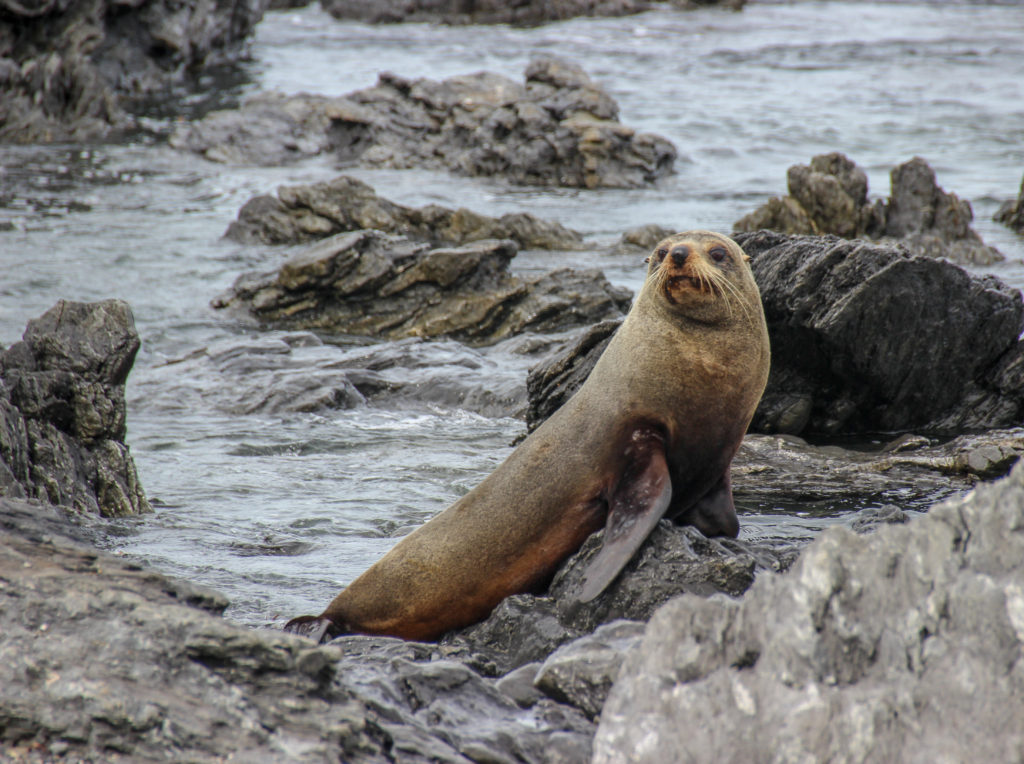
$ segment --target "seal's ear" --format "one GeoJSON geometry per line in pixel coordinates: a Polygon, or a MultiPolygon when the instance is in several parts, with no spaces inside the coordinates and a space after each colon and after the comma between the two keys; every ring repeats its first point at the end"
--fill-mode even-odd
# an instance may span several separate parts
{"type": "Polygon", "coordinates": [[[743,261],[748,262],[750,261],[750,257],[744,251],[743,256],[743,261]]]}
{"type": "Polygon", "coordinates": [[[620,572],[641,545],[664,514],[671,500],[672,488],[665,455],[663,436],[652,427],[639,427],[631,433],[625,453],[627,467],[611,497],[602,548],[584,573],[579,602],[585,603],[595,599],[620,572]]]}

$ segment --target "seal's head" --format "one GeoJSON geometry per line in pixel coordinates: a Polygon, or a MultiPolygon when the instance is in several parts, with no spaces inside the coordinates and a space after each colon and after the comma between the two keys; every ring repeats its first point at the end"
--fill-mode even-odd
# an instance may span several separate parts
{"type": "Polygon", "coordinates": [[[666,309],[702,323],[717,323],[737,318],[750,317],[753,309],[759,306],[759,293],[748,263],[749,258],[733,240],[723,235],[708,231],[691,231],[673,235],[661,241],[648,258],[649,265],[645,290],[653,290],[666,309]]]}

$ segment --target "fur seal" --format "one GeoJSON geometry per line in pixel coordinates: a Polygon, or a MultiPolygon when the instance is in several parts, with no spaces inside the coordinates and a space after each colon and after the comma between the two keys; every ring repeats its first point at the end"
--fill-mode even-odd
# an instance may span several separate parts
{"type": "Polygon", "coordinates": [[[545,587],[561,562],[576,551],[590,534],[606,526],[603,547],[585,572],[579,601],[593,600],[615,578],[663,515],[696,527],[707,535],[736,536],[739,528],[730,486],[730,466],[766,384],[769,364],[769,342],[760,296],[743,250],[727,236],[697,230],[665,238],[651,254],[645,282],[628,315],[582,387],[476,488],[405,538],[337,596],[320,616],[303,616],[290,620],[284,629],[320,640],[347,633],[377,634],[425,641],[484,619],[504,597],[545,587]]]}

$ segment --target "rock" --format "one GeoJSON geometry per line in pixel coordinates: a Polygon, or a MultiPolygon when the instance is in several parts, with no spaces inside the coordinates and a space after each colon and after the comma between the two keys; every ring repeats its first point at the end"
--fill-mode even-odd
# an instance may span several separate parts
{"type": "Polygon", "coordinates": [[[676,230],[653,224],[647,224],[626,231],[609,249],[609,254],[622,255],[634,255],[646,257],[660,241],[677,232],[676,230]]]}
{"type": "Polygon", "coordinates": [[[470,664],[486,674],[501,676],[525,664],[546,659],[556,648],[591,633],[602,624],[620,620],[646,621],[660,605],[682,592],[695,592],[705,596],[721,591],[737,597],[750,586],[758,569],[781,570],[795,558],[795,546],[785,543],[748,543],[732,540],[708,539],[693,527],[680,527],[663,520],[622,572],[596,600],[583,606],[577,600],[585,569],[600,549],[603,530],[591,536],[576,554],[564,563],[544,595],[513,595],[498,605],[487,620],[444,637],[441,643],[448,649],[458,649],[473,656],[470,664]]]}
{"type": "Polygon", "coordinates": [[[509,3],[496,0],[479,0],[470,4],[457,0],[378,0],[372,4],[358,0],[325,0],[322,5],[335,19],[356,20],[371,23],[426,22],[458,25],[463,24],[510,24],[520,26],[534,26],[548,22],[583,16],[620,16],[642,12],[650,7],[649,3],[637,0],[550,0],[509,3]]]}
{"type": "Polygon", "coordinates": [[[605,705],[595,742],[594,762],[759,761],[769,752],[785,761],[1009,761],[1019,759],[1024,747],[1024,731],[1012,721],[1024,716],[1024,465],[1002,481],[936,507],[910,524],[885,526],[865,537],[840,528],[829,529],[807,548],[788,574],[760,576],[742,601],[684,596],[673,600],[651,618],[640,647],[629,653],[605,705]]]}
{"type": "Polygon", "coordinates": [[[833,153],[814,157],[809,166],[795,165],[787,173],[788,197],[774,199],[735,223],[734,232],[750,232],[766,229],[797,235],[834,235],[846,238],[869,238],[889,243],[895,241],[914,254],[931,257],[945,257],[959,263],[990,264],[1004,259],[997,250],[984,244],[970,226],[973,216],[969,203],[938,187],[934,172],[924,159],[916,157],[894,168],[891,173],[891,195],[888,201],[868,202],[867,175],[843,154],[833,153]]]}
{"type": "Polygon", "coordinates": [[[0,142],[78,142],[100,139],[134,124],[129,113],[154,96],[163,96],[171,87],[194,84],[204,69],[236,59],[241,54],[243,42],[263,15],[265,0],[233,0],[213,4],[196,0],[123,3],[106,0],[20,2],[3,0],[0,9],[0,142]]]}
{"type": "Polygon", "coordinates": [[[671,172],[677,151],[661,136],[640,133],[618,122],[618,104],[577,66],[552,56],[531,60],[523,85],[496,74],[483,72],[436,81],[426,79],[408,80],[389,73],[381,74],[376,86],[335,98],[302,95],[260,94],[236,110],[213,112],[198,122],[181,126],[170,139],[172,146],[197,152],[214,161],[278,164],[329,151],[343,162],[398,169],[414,167],[440,168],[472,176],[502,176],[515,183],[593,188],[640,188],[671,172]]]}
{"type": "Polygon", "coordinates": [[[80,512],[110,516],[132,515],[150,511],[125,440],[125,382],[140,344],[129,307],[118,299],[89,304],[62,301],[39,318],[29,322],[22,340],[0,353],[0,495],[34,498],[67,505],[80,512]]]}
{"type": "Polygon", "coordinates": [[[787,425],[776,414],[780,401],[793,433],[792,400],[797,395],[810,403],[804,431],[826,433],[869,431],[959,431],[1017,424],[1022,401],[1013,393],[999,390],[995,381],[997,364],[1016,348],[1024,320],[1024,307],[1019,292],[990,276],[975,276],[944,260],[910,256],[898,248],[826,237],[794,237],[762,232],[735,237],[752,259],[752,267],[762,295],[772,346],[772,374],[753,426],[757,431],[778,431],[787,425]]]}
{"type": "Polygon", "coordinates": [[[536,673],[535,684],[538,689],[557,701],[577,707],[591,718],[598,717],[608,694],[628,651],[640,643],[645,624],[635,621],[618,620],[598,627],[593,633],[561,647],[548,657],[536,673]]]}
{"type": "Polygon", "coordinates": [[[630,293],[611,286],[599,271],[560,269],[528,281],[508,274],[507,266],[518,250],[512,240],[483,240],[458,247],[432,249],[428,245],[376,231],[366,230],[332,236],[291,257],[277,272],[241,275],[227,294],[215,300],[213,307],[243,309],[263,324],[290,329],[311,329],[322,332],[392,339],[407,337],[450,337],[474,345],[489,344],[525,331],[551,332],[621,314],[629,307],[630,293]]]}
{"type": "MultiPolygon", "coordinates": [[[[764,231],[734,237],[751,257],[753,272],[761,290],[772,347],[772,366],[768,385],[750,428],[757,432],[824,434],[911,430],[945,434],[1020,424],[1024,405],[1024,349],[1018,339],[1024,322],[1024,306],[1019,293],[991,276],[975,276],[946,261],[908,255],[902,248],[825,236],[793,236],[764,231]]],[[[529,400],[527,423],[533,430],[585,381],[617,323],[595,325],[553,352],[531,370],[527,380],[529,400]]]]}
{"type": "Polygon", "coordinates": [[[225,237],[247,244],[291,244],[304,243],[340,233],[366,229],[374,229],[430,242],[436,246],[457,245],[485,239],[511,239],[523,248],[566,250],[581,249],[583,236],[554,222],[543,220],[526,213],[510,213],[497,218],[476,214],[464,208],[454,210],[437,205],[420,208],[409,208],[379,197],[369,185],[349,176],[340,176],[328,182],[278,188],[278,197],[256,196],[239,210],[238,219],[229,226],[225,237]]]}
{"type": "Polygon", "coordinates": [[[593,725],[577,710],[543,698],[526,710],[517,706],[490,682],[429,646],[352,636],[323,647],[279,631],[243,629],[221,619],[225,599],[214,592],[160,575],[82,544],[82,534],[64,523],[58,509],[0,498],[0,738],[5,757],[16,761],[85,760],[127,762],[163,760],[171,750],[181,760],[420,762],[510,761],[527,762],[575,762],[589,759],[593,725]]]}
{"type": "Polygon", "coordinates": [[[496,680],[495,687],[515,702],[519,706],[525,708],[532,707],[545,696],[533,684],[541,664],[540,662],[533,662],[521,666],[496,680]]]}
{"type": "Polygon", "coordinates": [[[1004,202],[999,208],[994,216],[994,220],[1002,223],[1009,227],[1018,233],[1024,234],[1024,180],[1022,180],[1021,188],[1017,199],[1004,202]]]}

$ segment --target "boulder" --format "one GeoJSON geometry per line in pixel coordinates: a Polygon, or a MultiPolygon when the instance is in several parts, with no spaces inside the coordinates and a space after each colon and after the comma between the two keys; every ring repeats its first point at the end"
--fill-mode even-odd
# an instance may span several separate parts
{"type": "Polygon", "coordinates": [[[595,741],[595,762],[762,761],[768,751],[776,761],[1015,761],[1024,751],[1024,664],[1024,465],[1006,479],[940,505],[907,524],[887,525],[864,537],[841,528],[829,529],[808,547],[787,574],[760,576],[742,600],[685,596],[674,599],[656,613],[647,626],[641,646],[629,652],[604,707],[595,741]]]}
{"type": "Polygon", "coordinates": [[[198,74],[209,67],[239,58],[246,37],[262,17],[266,0],[224,0],[220,2],[155,0],[144,3],[123,3],[112,0],[47,0],[25,3],[3,0],[0,4],[0,142],[23,143],[96,140],[134,124],[130,114],[144,99],[163,95],[171,88],[196,83],[198,74]]]}
{"type": "MultiPolygon", "coordinates": [[[[763,231],[734,236],[752,259],[752,269],[761,291],[772,347],[772,366],[768,385],[751,427],[758,432],[823,434],[915,430],[934,433],[954,433],[1020,424],[1024,408],[1024,349],[1018,339],[1024,323],[1024,306],[1019,293],[990,275],[976,276],[945,260],[912,255],[898,247],[826,236],[793,236],[763,231]]],[[[583,383],[617,325],[614,321],[593,326],[532,368],[528,377],[528,426],[533,430],[583,383]]]]}
{"type": "Polygon", "coordinates": [[[400,205],[378,196],[370,186],[350,176],[340,176],[330,181],[305,185],[279,187],[276,197],[263,195],[252,198],[243,206],[225,234],[227,238],[247,244],[296,244],[317,240],[334,234],[364,229],[374,229],[429,242],[438,246],[463,244],[484,239],[512,239],[519,247],[529,249],[573,250],[582,248],[582,235],[555,222],[541,219],[527,213],[508,213],[499,218],[488,217],[463,208],[455,210],[438,205],[415,208],[400,205]]]}
{"type": "Polygon", "coordinates": [[[29,322],[22,339],[0,353],[0,495],[35,498],[70,507],[79,512],[109,516],[131,515],[151,511],[125,441],[125,382],[140,344],[129,307],[118,299],[89,304],[61,301],[42,316],[29,322]]]}
{"type": "Polygon", "coordinates": [[[214,161],[278,164],[329,151],[343,162],[372,167],[402,168],[419,167],[438,168],[473,176],[501,176],[515,183],[550,186],[640,188],[671,172],[677,150],[663,137],[638,132],[618,122],[618,104],[576,65],[554,57],[540,57],[528,63],[523,84],[494,73],[482,72],[443,80],[407,79],[386,72],[380,75],[376,86],[336,98],[263,93],[246,102],[240,109],[214,112],[199,121],[179,127],[169,140],[174,147],[197,152],[214,161]]]}
{"type": "Polygon", "coordinates": [[[787,173],[788,197],[770,199],[765,205],[736,222],[734,232],[749,232],[765,229],[791,234],[820,235],[830,234],[846,238],[868,238],[901,245],[913,254],[931,257],[945,257],[955,262],[986,265],[1004,259],[1001,253],[985,244],[970,225],[973,215],[970,204],[938,187],[934,172],[924,159],[916,157],[894,168],[891,173],[891,195],[888,201],[868,202],[867,174],[840,152],[813,157],[809,166],[795,164],[787,173]]]}
{"type": "Polygon", "coordinates": [[[560,269],[530,280],[513,277],[507,269],[518,248],[512,240],[484,240],[453,248],[437,248],[371,229],[328,237],[293,256],[276,272],[241,275],[229,292],[213,302],[214,307],[242,309],[263,324],[285,329],[310,329],[326,333],[357,335],[382,339],[449,337],[474,345],[489,344],[525,331],[553,332],[624,313],[630,303],[629,291],[611,286],[598,270],[560,269]]]}
{"type": "Polygon", "coordinates": [[[1018,197],[1014,200],[1008,200],[1001,205],[994,216],[994,220],[1002,223],[1018,233],[1024,234],[1024,180],[1022,180],[1021,187],[1018,197]]]}

